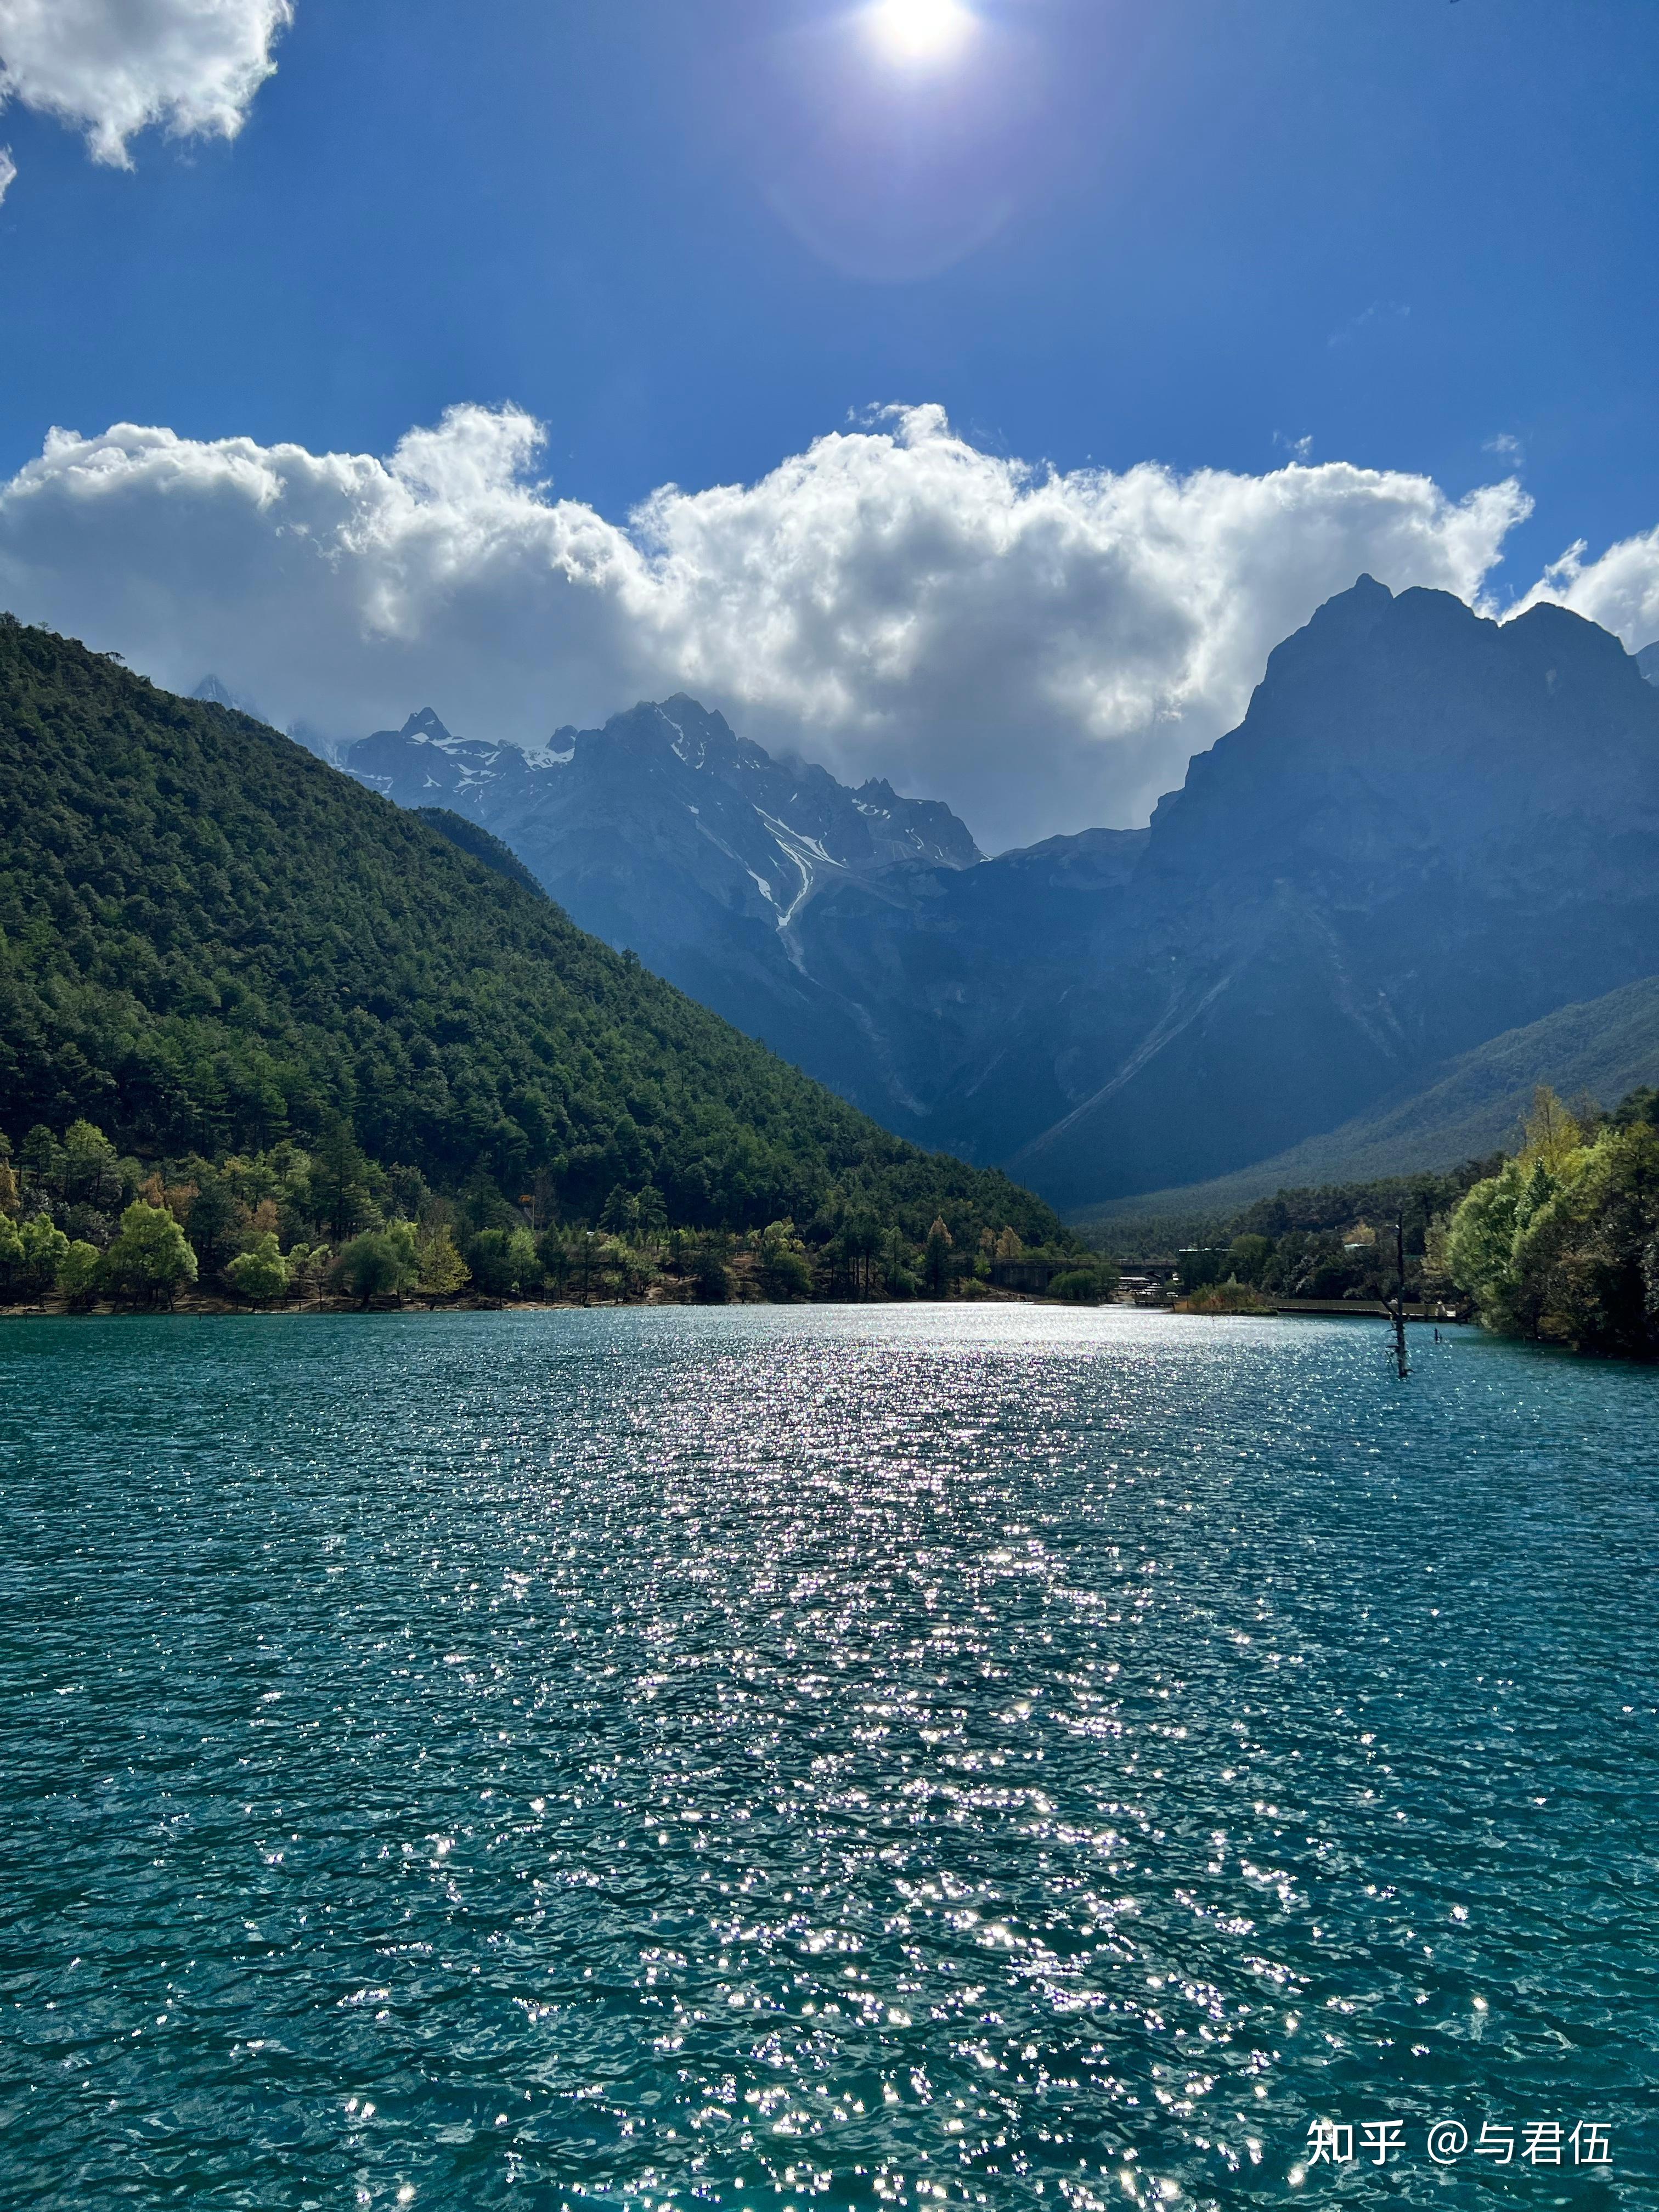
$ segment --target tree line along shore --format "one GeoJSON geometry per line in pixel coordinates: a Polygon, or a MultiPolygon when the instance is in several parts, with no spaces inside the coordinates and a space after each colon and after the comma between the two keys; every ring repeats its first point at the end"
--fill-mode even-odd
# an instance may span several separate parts
{"type": "Polygon", "coordinates": [[[58,1134],[36,1124],[16,1148],[0,1134],[0,1308],[16,1312],[460,1305],[866,1302],[1014,1297],[994,1279],[1009,1261],[1044,1261],[1049,1298],[1099,1304],[1163,1242],[1170,1258],[1158,1301],[1196,1315],[1272,1313],[1291,1301],[1374,1305],[1398,1291],[1396,1228],[1404,1227],[1407,1300],[1462,1313],[1495,1333],[1605,1356],[1659,1359],[1659,1090],[1634,1091],[1611,1111],[1540,1090],[1516,1152],[1443,1173],[1279,1194],[1181,1246],[1152,1225],[1120,1232],[1115,1252],[1092,1253],[1066,1231],[1034,1244],[964,1195],[929,1214],[930,1193],[884,1216],[862,1194],[833,1190],[804,1222],[783,1216],[755,1228],[674,1224],[656,1188],[615,1186],[593,1218],[558,1218],[551,1179],[510,1200],[482,1170],[455,1195],[434,1191],[418,1170],[374,1163],[341,1126],[307,1149],[288,1140],[261,1153],[153,1161],[125,1155],[84,1118],[58,1134]]]}
{"type": "Polygon", "coordinates": [[[346,1128],[335,1127],[308,1149],[289,1140],[256,1154],[151,1161],[124,1155],[95,1124],[81,1118],[59,1135],[39,1123],[15,1148],[0,1134],[0,1304],[16,1310],[92,1311],[442,1304],[896,1301],[1002,1297],[992,1279],[998,1260],[1040,1259],[1056,1269],[1048,1294],[1073,1303],[1098,1303],[1115,1288],[1116,1267],[1066,1234],[1029,1245],[1013,1224],[987,1216],[970,1195],[928,1211],[934,1192],[882,1214],[862,1193],[833,1190],[804,1222],[783,1216],[750,1229],[675,1224],[656,1187],[615,1185],[593,1218],[560,1218],[551,1177],[509,1200],[483,1170],[455,1195],[433,1190],[419,1170],[373,1162],[346,1128]]]}

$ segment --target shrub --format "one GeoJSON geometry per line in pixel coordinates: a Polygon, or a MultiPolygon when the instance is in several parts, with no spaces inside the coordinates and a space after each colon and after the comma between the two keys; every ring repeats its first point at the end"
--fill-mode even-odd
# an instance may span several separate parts
{"type": "Polygon", "coordinates": [[[225,1273],[239,1294],[254,1304],[266,1304],[285,1295],[290,1284],[290,1264],[281,1255],[277,1235],[269,1231],[257,1237],[253,1243],[228,1263],[225,1273]]]}
{"type": "Polygon", "coordinates": [[[1201,1287],[1176,1303],[1176,1311],[1216,1316],[1272,1316],[1277,1309],[1252,1287],[1232,1279],[1201,1287]]]}

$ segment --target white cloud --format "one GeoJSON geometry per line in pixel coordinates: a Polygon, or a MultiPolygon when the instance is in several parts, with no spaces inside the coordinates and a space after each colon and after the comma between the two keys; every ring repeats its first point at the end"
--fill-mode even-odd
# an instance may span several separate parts
{"type": "Polygon", "coordinates": [[[0,148],[0,203],[3,203],[6,194],[17,174],[16,167],[9,148],[0,148]]]}
{"type": "Polygon", "coordinates": [[[0,0],[0,106],[9,98],[84,131],[95,160],[115,166],[130,167],[128,141],[144,128],[159,123],[176,136],[235,136],[259,87],[273,72],[272,42],[292,19],[292,0],[0,0]]]}
{"type": "Polygon", "coordinates": [[[1545,600],[1565,605],[1620,635],[1629,649],[1638,651],[1659,639],[1659,529],[1616,543],[1595,561],[1585,561],[1586,546],[1581,540],[1550,567],[1523,602],[1523,607],[1545,600]]]}
{"type": "Polygon", "coordinates": [[[1330,464],[1250,476],[1141,467],[1060,474],[982,453],[954,434],[937,408],[898,410],[815,445],[753,485],[661,490],[622,527],[532,480],[541,433],[524,414],[465,407],[406,437],[388,461],[120,426],[95,439],[54,431],[41,456],[0,489],[0,604],[125,655],[163,684],[188,690],[208,668],[285,721],[355,736],[429,702],[462,732],[539,743],[559,721],[593,722],[637,698],[691,689],[765,744],[794,745],[847,777],[888,774],[902,789],[948,799],[991,848],[1091,823],[1139,820],[1197,750],[1238,720],[1273,645],[1365,569],[1395,587],[1427,583],[1475,600],[1528,501],[1510,482],[1451,501],[1427,478],[1330,464]]]}
{"type": "Polygon", "coordinates": [[[1398,301],[1374,301],[1330,335],[1327,345],[1332,349],[1339,349],[1353,344],[1363,338],[1376,336],[1386,329],[1397,327],[1410,319],[1410,306],[1398,301]]]}

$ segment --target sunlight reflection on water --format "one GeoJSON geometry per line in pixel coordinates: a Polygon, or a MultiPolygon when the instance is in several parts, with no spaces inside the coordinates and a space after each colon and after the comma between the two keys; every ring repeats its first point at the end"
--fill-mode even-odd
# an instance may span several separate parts
{"type": "Polygon", "coordinates": [[[1486,2203],[1498,2178],[1433,2167],[1420,2139],[1432,2119],[1611,2123],[1613,2173],[1532,2174],[1529,2198],[1586,2206],[1650,2201],[1654,2063],[1656,1380],[1457,1337],[1396,1384],[1378,1328],[1000,1307],[16,1325],[3,1340],[0,1719],[9,1801],[0,2173],[21,2203],[683,2205],[1282,2203],[1315,2115],[1405,2122],[1409,2158],[1342,2182],[1354,2202],[1486,2203]]]}

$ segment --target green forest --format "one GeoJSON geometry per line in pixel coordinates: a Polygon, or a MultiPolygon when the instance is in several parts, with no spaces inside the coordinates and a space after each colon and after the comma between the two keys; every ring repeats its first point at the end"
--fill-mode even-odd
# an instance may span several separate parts
{"type": "Polygon", "coordinates": [[[605,1246],[611,1288],[637,1273],[713,1249],[732,1277],[878,1296],[970,1280],[989,1243],[1007,1234],[1032,1249],[1076,1249],[1049,1207],[1003,1176],[904,1143],[640,967],[589,937],[458,818],[428,823],[367,791],[272,730],[233,711],[167,695],[101,653],[0,617],[0,1122],[13,1200],[0,1233],[0,1282],[37,1288],[58,1265],[20,1247],[49,1231],[100,1256],[70,1270],[109,1291],[143,1278],[123,1238],[149,1237],[156,1267],[185,1267],[159,1218],[172,1223],[203,1282],[253,1281],[246,1254],[269,1237],[314,1274],[366,1237],[403,1281],[454,1273],[491,1292],[563,1285],[605,1246]]]}
{"type": "MultiPolygon", "coordinates": [[[[309,1152],[288,1139],[262,1153],[210,1160],[195,1154],[150,1163],[120,1152],[97,1126],[82,1119],[59,1137],[37,1124],[15,1150],[0,1135],[0,1300],[33,1304],[52,1297],[68,1308],[175,1306],[180,1297],[263,1306],[296,1302],[490,1301],[763,1303],[989,1297],[994,1261],[1036,1255],[1010,1224],[995,1231],[955,1208],[956,1228],[937,1213],[918,1236],[833,1192],[809,1221],[780,1218],[750,1230],[672,1225],[657,1192],[615,1187],[594,1222],[560,1216],[546,1176],[514,1204],[480,1176],[453,1197],[434,1189],[416,1169],[381,1167],[337,1125],[309,1152]]],[[[1091,1304],[1110,1292],[1115,1271],[1060,1243],[1046,1256],[1074,1261],[1053,1285],[1059,1298],[1091,1304]]]]}

